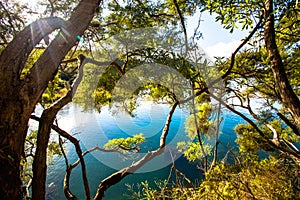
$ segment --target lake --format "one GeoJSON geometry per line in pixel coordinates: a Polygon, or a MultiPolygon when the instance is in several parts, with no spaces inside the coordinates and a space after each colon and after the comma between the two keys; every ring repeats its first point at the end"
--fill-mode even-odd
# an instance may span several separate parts
{"type": "MultiPolygon", "coordinates": [[[[159,145],[159,138],[167,117],[169,109],[168,105],[143,102],[135,112],[134,118],[123,112],[112,113],[107,107],[103,108],[101,113],[94,111],[89,111],[83,112],[81,107],[71,104],[65,107],[58,115],[58,126],[76,136],[79,140],[83,151],[96,146],[102,147],[108,140],[118,137],[129,137],[142,132],[147,141],[141,145],[141,150],[139,153],[125,157],[117,153],[105,153],[96,151],[85,156],[89,183],[92,195],[94,195],[101,180],[120,169],[129,165],[144,155],[148,151],[156,149],[159,145]]],[[[185,132],[185,121],[188,113],[179,108],[174,112],[167,140],[167,146],[165,152],[160,156],[152,160],[135,173],[127,176],[119,183],[108,189],[104,199],[109,200],[115,200],[126,199],[123,194],[125,193],[130,194],[125,184],[136,184],[147,180],[153,188],[155,186],[154,181],[160,179],[167,179],[170,173],[171,155],[175,158],[175,162],[177,169],[181,170],[189,178],[195,182],[199,181],[203,177],[201,171],[197,169],[197,163],[190,163],[180,154],[176,150],[176,144],[180,141],[190,141],[185,132]]],[[[48,189],[47,199],[54,199],[56,200],[65,199],[63,191],[63,180],[65,173],[65,162],[63,157],[55,159],[55,164],[48,167],[48,175],[47,179],[48,189]]],[[[227,151],[227,147],[237,146],[234,142],[236,136],[233,129],[236,124],[244,122],[241,118],[224,110],[222,115],[224,119],[221,126],[220,144],[219,149],[220,155],[224,155],[227,151]]],[[[81,178],[81,167],[77,166],[73,171],[71,178],[71,191],[80,199],[84,199],[84,190],[81,178]]],[[[77,155],[71,143],[66,143],[65,148],[70,164],[77,160],[77,155]]],[[[52,137],[56,137],[54,132],[52,137]]]]}

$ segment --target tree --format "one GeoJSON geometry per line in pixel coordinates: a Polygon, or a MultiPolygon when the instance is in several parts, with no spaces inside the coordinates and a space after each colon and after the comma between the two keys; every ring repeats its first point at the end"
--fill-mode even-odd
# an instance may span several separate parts
{"type": "Polygon", "coordinates": [[[64,58],[67,53],[78,41],[78,36],[83,34],[93,17],[101,1],[83,0],[78,5],[70,17],[67,21],[57,17],[53,17],[37,20],[17,34],[1,53],[0,58],[1,83],[0,86],[0,106],[1,112],[0,116],[1,126],[1,137],[0,141],[1,157],[0,163],[1,167],[1,175],[0,182],[2,186],[0,190],[0,195],[5,199],[17,199],[21,198],[20,162],[23,154],[25,140],[29,118],[41,96],[50,81],[54,78],[59,64],[64,58]],[[49,46],[31,68],[28,74],[22,77],[22,72],[29,54],[38,43],[49,34],[59,28],[60,34],[53,40],[49,46]],[[50,59],[52,55],[56,59],[50,59]]]}
{"type": "Polygon", "coordinates": [[[298,127],[299,129],[299,110],[300,108],[299,99],[295,93],[297,89],[295,85],[292,87],[287,76],[285,67],[286,64],[282,62],[282,58],[280,50],[285,51],[292,50],[290,47],[297,44],[298,38],[294,35],[298,32],[298,28],[293,29],[292,34],[288,35],[286,32],[280,30],[285,30],[289,27],[290,29],[298,23],[298,17],[295,13],[299,10],[297,3],[294,1],[279,2],[281,1],[253,1],[248,4],[244,3],[240,7],[239,2],[234,1],[229,4],[217,1],[213,3],[209,2],[204,6],[204,10],[208,10],[217,14],[217,20],[221,21],[224,27],[232,31],[236,28],[238,24],[241,24],[243,29],[247,29],[249,26],[253,26],[253,21],[263,17],[264,22],[261,30],[265,33],[257,35],[253,41],[259,42],[263,39],[265,43],[265,47],[269,58],[269,64],[272,70],[279,96],[279,100],[289,111],[298,127]],[[286,43],[285,40],[279,40],[282,38],[286,38],[291,37],[290,43],[286,43]],[[289,16],[291,20],[290,22],[285,21],[287,16],[289,16]],[[276,28],[281,32],[276,33],[276,28]],[[278,43],[283,46],[278,47],[278,43]],[[219,9],[221,5],[222,9],[219,9]]]}
{"type": "Polygon", "coordinates": [[[266,23],[265,21],[264,37],[267,51],[269,56],[272,69],[274,78],[276,82],[279,92],[283,105],[287,108],[293,117],[299,129],[300,127],[300,103],[299,99],[293,90],[290,84],[285,71],[284,66],[282,62],[282,58],[279,52],[278,47],[276,42],[275,27],[275,19],[273,12],[274,12],[273,5],[273,1],[269,0],[266,4],[265,13],[265,17],[266,23]]]}
{"type": "MultiPolygon", "coordinates": [[[[7,4],[0,4],[4,8],[5,16],[9,18],[1,18],[2,21],[7,22],[10,27],[9,31],[16,35],[11,36],[1,35],[4,42],[5,47],[0,56],[0,68],[1,74],[0,95],[1,93],[0,106],[1,112],[0,117],[1,123],[0,127],[1,131],[0,149],[1,157],[0,161],[2,174],[0,180],[2,185],[0,195],[5,199],[17,199],[21,198],[20,162],[24,151],[24,145],[27,132],[28,121],[35,107],[40,100],[44,92],[57,73],[59,64],[63,62],[63,60],[71,48],[77,43],[81,36],[87,28],[95,14],[101,1],[82,0],[70,15],[69,20],[66,21],[61,18],[53,16],[58,9],[61,9],[60,5],[55,4],[50,0],[50,7],[47,7],[46,13],[50,11],[50,17],[46,18],[40,19],[27,26],[20,32],[14,28],[16,25],[20,28],[17,20],[13,25],[11,15],[6,8],[7,4]],[[36,46],[43,40],[48,45],[49,41],[48,35],[56,31],[60,31],[32,66],[27,66],[27,60],[30,54],[36,46]],[[6,44],[13,36],[13,39],[6,46],[6,44]]],[[[70,101],[71,88],[64,97],[57,101],[43,112],[39,125],[39,129],[37,139],[37,147],[33,165],[33,172],[34,176],[33,185],[33,199],[43,198],[45,191],[45,185],[46,163],[45,156],[49,138],[50,130],[56,114],[61,107],[70,101]],[[36,178],[40,176],[40,181],[36,178]]],[[[151,10],[156,5],[145,6],[147,2],[136,1],[131,3],[136,4],[146,11],[140,14],[148,14],[148,20],[153,22],[152,17],[156,20],[160,17],[168,16],[172,16],[174,10],[170,8],[170,14],[161,13],[158,16],[155,9],[151,10]]],[[[135,16],[140,10],[135,10],[130,16],[135,16]]],[[[183,3],[182,8],[185,8],[187,12],[194,7],[186,8],[183,3]]],[[[159,8],[165,9],[164,4],[159,4],[159,8]]],[[[125,12],[129,11],[130,5],[125,7],[125,12]]],[[[96,28],[100,25],[92,24],[92,27],[96,28]]],[[[117,4],[118,10],[122,10],[121,6],[117,4]]],[[[76,140],[69,138],[72,142],[76,143],[76,140]]],[[[80,159],[82,157],[80,152],[78,152],[80,159]]],[[[139,22],[134,22],[133,25],[139,24],[139,22]]],[[[87,190],[87,198],[89,198],[88,189],[87,190]]],[[[130,27],[130,22],[125,24],[130,27]]],[[[109,34],[113,34],[112,30],[109,34]]]]}
{"type": "MultiPolygon", "coordinates": [[[[299,166],[299,108],[299,76],[295,76],[299,71],[299,64],[297,64],[299,48],[299,16],[295,13],[299,13],[299,6],[297,1],[248,1],[244,2],[236,1],[205,1],[201,4],[203,9],[217,14],[216,20],[221,22],[224,27],[232,32],[237,28],[248,29],[256,26],[256,34],[249,35],[247,43],[250,47],[228,59],[217,58],[216,66],[227,77],[223,76],[226,88],[226,92],[222,99],[210,92],[209,96],[219,101],[229,111],[242,117],[246,123],[236,126],[235,131],[238,136],[239,152],[232,152],[230,148],[227,153],[233,155],[234,163],[226,163],[226,157],[206,173],[206,177],[199,187],[199,191],[195,191],[195,199],[250,199],[299,198],[299,184],[298,180],[299,166]],[[270,177],[270,173],[279,175],[270,177]],[[285,191],[280,194],[276,190],[285,191]],[[265,158],[259,157],[262,153],[265,158]]],[[[200,146],[192,145],[184,154],[192,160],[199,158],[200,146]]],[[[176,194],[177,187],[172,194],[176,194]]]]}

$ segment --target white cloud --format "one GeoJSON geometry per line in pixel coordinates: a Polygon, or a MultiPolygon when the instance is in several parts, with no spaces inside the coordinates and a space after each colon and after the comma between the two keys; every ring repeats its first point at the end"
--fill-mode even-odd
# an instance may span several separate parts
{"type": "Polygon", "coordinates": [[[227,43],[221,42],[219,42],[211,46],[204,48],[204,50],[209,57],[213,59],[215,57],[230,57],[231,55],[241,43],[241,41],[239,40],[232,40],[232,41],[227,43]]]}

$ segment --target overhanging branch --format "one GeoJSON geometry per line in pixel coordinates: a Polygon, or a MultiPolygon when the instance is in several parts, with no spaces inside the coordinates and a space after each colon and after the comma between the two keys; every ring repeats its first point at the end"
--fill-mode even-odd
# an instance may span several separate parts
{"type": "Polygon", "coordinates": [[[222,105],[232,112],[240,116],[241,117],[252,126],[263,139],[270,145],[274,148],[279,150],[283,152],[283,153],[287,153],[289,155],[293,158],[300,159],[300,155],[297,153],[293,151],[291,151],[287,149],[282,147],[283,146],[278,145],[268,138],[258,126],[250,119],[240,112],[236,110],[230,106],[225,102],[221,99],[212,94],[211,93],[211,97],[221,102],[222,105]]]}
{"type": "Polygon", "coordinates": [[[94,198],[94,200],[101,200],[104,196],[105,191],[110,187],[121,181],[122,179],[128,175],[133,173],[137,170],[143,166],[149,161],[162,153],[166,144],[166,138],[168,134],[171,121],[173,114],[175,110],[178,105],[178,101],[174,103],[170,110],[166,121],[165,126],[161,135],[160,141],[160,145],[156,150],[148,152],[148,153],[138,161],[132,164],[132,165],[122,169],[106,178],[99,183],[98,189],[94,198]]]}
{"type": "Polygon", "coordinates": [[[196,92],[192,95],[184,100],[183,100],[178,103],[183,104],[200,95],[205,92],[209,92],[209,89],[217,83],[223,80],[229,76],[234,66],[235,61],[235,57],[236,55],[244,45],[246,45],[256,32],[261,26],[263,17],[263,15],[261,15],[259,21],[255,27],[250,33],[237,48],[232,54],[231,57],[230,67],[228,69],[222,76],[210,82],[207,86],[196,92]]]}

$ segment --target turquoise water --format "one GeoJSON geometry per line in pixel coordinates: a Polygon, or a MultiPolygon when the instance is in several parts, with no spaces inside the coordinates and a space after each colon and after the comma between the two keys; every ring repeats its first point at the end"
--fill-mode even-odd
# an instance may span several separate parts
{"type": "MultiPolygon", "coordinates": [[[[117,112],[114,114],[106,108],[102,109],[101,113],[91,111],[82,113],[82,109],[73,104],[68,106],[59,113],[58,119],[58,123],[60,127],[76,136],[80,141],[83,151],[91,148],[97,145],[101,147],[110,139],[118,137],[129,137],[142,132],[146,138],[146,142],[141,145],[141,151],[137,154],[125,157],[117,153],[104,153],[97,151],[87,155],[85,158],[90,188],[93,195],[95,194],[97,187],[101,180],[120,169],[129,165],[140,158],[148,151],[156,149],[159,145],[159,141],[160,135],[165,123],[169,109],[168,105],[159,105],[146,102],[148,103],[142,103],[135,113],[134,119],[124,112],[117,112]]],[[[127,176],[119,183],[108,189],[104,199],[109,200],[113,200],[126,199],[123,194],[125,193],[129,194],[125,183],[132,184],[136,184],[147,180],[151,185],[155,180],[162,179],[166,179],[169,175],[171,160],[171,155],[176,159],[175,163],[177,168],[186,174],[191,180],[196,181],[202,178],[201,172],[197,168],[197,163],[188,163],[182,155],[175,151],[177,141],[188,141],[185,131],[184,124],[188,114],[179,108],[175,112],[171,124],[169,134],[167,138],[167,146],[165,152],[160,156],[152,160],[135,173],[127,176]]],[[[63,158],[57,158],[55,165],[48,167],[48,180],[49,192],[46,199],[65,199],[63,192],[63,180],[65,172],[65,163],[63,158]]],[[[223,122],[221,126],[222,133],[220,137],[220,157],[226,153],[228,148],[237,145],[233,142],[236,138],[232,128],[237,124],[243,122],[241,118],[223,111],[223,122]]],[[[71,178],[71,191],[80,199],[84,199],[84,190],[81,178],[81,169],[78,165],[73,171],[71,178]]],[[[68,158],[70,163],[74,162],[77,158],[76,152],[71,144],[66,143],[65,145],[68,158]]]]}

